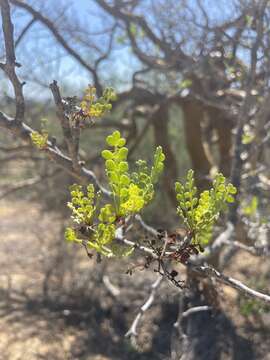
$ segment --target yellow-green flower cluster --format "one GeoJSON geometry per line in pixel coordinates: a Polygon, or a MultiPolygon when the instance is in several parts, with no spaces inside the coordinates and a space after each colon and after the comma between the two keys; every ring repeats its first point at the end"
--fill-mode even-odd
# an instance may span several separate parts
{"type": "Polygon", "coordinates": [[[115,91],[111,88],[106,88],[103,92],[102,96],[99,98],[96,97],[96,88],[92,86],[89,86],[86,90],[82,101],[80,105],[84,115],[90,118],[99,118],[101,117],[112,108],[111,101],[112,101],[116,100],[116,96],[115,91]]]}

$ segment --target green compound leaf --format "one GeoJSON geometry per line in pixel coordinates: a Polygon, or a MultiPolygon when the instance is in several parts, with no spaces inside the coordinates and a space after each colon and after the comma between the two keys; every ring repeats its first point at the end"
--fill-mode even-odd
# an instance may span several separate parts
{"type": "Polygon", "coordinates": [[[124,214],[137,213],[143,208],[145,203],[144,200],[142,191],[138,186],[134,184],[130,184],[130,185],[127,190],[127,199],[126,201],[121,203],[120,210],[120,212],[124,214]]]}
{"type": "Polygon", "coordinates": [[[34,131],[30,134],[32,142],[38,149],[42,150],[46,150],[48,147],[48,142],[49,134],[47,128],[47,123],[48,123],[47,119],[42,119],[41,122],[41,130],[40,132],[36,131],[34,131]]]}
{"type": "Polygon", "coordinates": [[[93,218],[95,214],[96,208],[94,205],[94,198],[95,196],[94,191],[94,187],[91,183],[87,188],[87,195],[86,197],[82,189],[82,186],[78,185],[73,185],[70,187],[71,201],[67,205],[72,211],[72,218],[75,223],[80,224],[91,225],[93,218]]]}
{"type": "Polygon", "coordinates": [[[111,190],[113,194],[113,203],[116,216],[124,217],[142,210],[152,199],[154,195],[154,186],[163,170],[165,157],[161,147],[157,147],[154,156],[154,162],[150,171],[147,166],[146,162],[141,160],[137,162],[138,171],[131,174],[129,172],[129,166],[126,160],[128,155],[128,150],[125,146],[125,139],[122,138],[119,131],[116,131],[107,137],[106,141],[109,146],[115,148],[111,151],[105,150],[101,153],[105,161],[105,168],[111,190]]]}
{"type": "Polygon", "coordinates": [[[110,202],[101,207],[99,205],[99,201],[92,184],[88,185],[86,193],[81,185],[74,185],[70,188],[71,200],[68,205],[72,212],[71,218],[77,226],[66,230],[66,240],[87,244],[88,247],[105,256],[127,256],[131,254],[134,249],[116,242],[115,235],[116,230],[119,223],[118,220],[139,212],[152,200],[154,193],[154,185],[157,181],[163,169],[163,164],[165,157],[160,146],[156,149],[153,166],[150,171],[145,161],[138,160],[138,171],[131,175],[129,172],[129,165],[127,161],[128,150],[125,146],[126,140],[122,138],[119,131],[115,131],[105,139],[107,143],[113,150],[103,150],[101,154],[105,161],[105,170],[107,178],[112,194],[110,202]]]}
{"type": "Polygon", "coordinates": [[[65,231],[65,237],[67,241],[72,242],[77,242],[81,243],[83,241],[78,239],[77,240],[76,232],[71,228],[67,228],[65,231]]]}
{"type": "Polygon", "coordinates": [[[121,138],[121,135],[119,131],[116,131],[112,133],[114,134],[109,135],[106,139],[107,144],[112,147],[123,147],[125,145],[126,141],[124,138],[121,138]]]}
{"type": "Polygon", "coordinates": [[[122,147],[117,153],[117,157],[119,161],[124,160],[128,159],[127,158],[128,153],[128,149],[126,147],[122,147]]]}
{"type": "Polygon", "coordinates": [[[100,209],[99,220],[103,222],[104,223],[113,223],[116,219],[116,217],[113,206],[111,204],[107,204],[102,208],[100,209]]]}
{"type": "Polygon", "coordinates": [[[42,127],[41,132],[34,131],[30,134],[32,143],[38,148],[38,149],[43,150],[47,149],[48,145],[48,140],[49,136],[48,132],[44,127],[43,129],[42,127]]]}
{"type": "Polygon", "coordinates": [[[178,203],[177,212],[192,235],[194,244],[207,245],[211,238],[214,223],[216,222],[221,212],[227,209],[227,203],[232,203],[234,200],[234,194],[236,194],[236,188],[231,184],[226,185],[226,178],[221,174],[217,174],[213,182],[213,187],[209,190],[204,190],[198,197],[197,193],[197,189],[194,185],[194,174],[193,170],[189,170],[187,174],[186,181],[184,184],[178,182],[175,184],[176,196],[178,203]]]}
{"type": "Polygon", "coordinates": [[[117,168],[117,166],[114,160],[110,159],[111,160],[107,160],[105,164],[106,165],[106,169],[109,171],[115,171],[117,168]]]}
{"type": "Polygon", "coordinates": [[[162,150],[162,147],[160,146],[159,145],[156,149],[154,156],[154,161],[153,166],[151,170],[150,179],[151,177],[151,181],[154,185],[157,182],[160,175],[163,171],[164,167],[165,156],[162,150]]]}
{"type": "Polygon", "coordinates": [[[111,151],[107,150],[103,150],[101,154],[104,159],[107,160],[113,159],[113,153],[111,151]]]}

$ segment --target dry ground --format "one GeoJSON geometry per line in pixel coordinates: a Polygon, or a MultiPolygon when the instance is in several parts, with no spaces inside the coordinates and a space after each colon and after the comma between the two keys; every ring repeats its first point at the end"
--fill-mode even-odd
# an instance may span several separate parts
{"type": "MultiPolygon", "coordinates": [[[[154,277],[151,272],[145,272],[130,278],[123,273],[126,263],[107,263],[100,265],[89,261],[85,253],[76,247],[68,246],[63,240],[61,222],[55,214],[43,213],[38,205],[24,201],[1,201],[0,206],[0,360],[34,360],[38,359],[57,360],[79,359],[88,360],[122,360],[165,359],[169,354],[170,334],[177,312],[176,291],[165,283],[159,294],[157,304],[150,309],[141,326],[137,349],[133,348],[124,336],[154,277]],[[121,291],[121,301],[111,295],[101,279],[104,269],[121,291]]],[[[261,315],[256,312],[246,316],[240,314],[239,301],[236,291],[223,287],[221,298],[222,307],[236,326],[237,334],[254,349],[253,359],[270,359],[270,314],[265,313],[261,315]]],[[[269,271],[269,262],[260,260],[243,253],[239,253],[228,271],[242,280],[249,282],[254,276],[269,271]]]]}

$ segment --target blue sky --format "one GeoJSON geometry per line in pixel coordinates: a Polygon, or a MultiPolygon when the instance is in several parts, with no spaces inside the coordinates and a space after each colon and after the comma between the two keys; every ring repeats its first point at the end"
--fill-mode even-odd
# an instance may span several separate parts
{"type": "MultiPolygon", "coordinates": [[[[64,50],[55,41],[52,35],[43,25],[36,23],[22,41],[17,50],[17,60],[22,63],[22,67],[18,72],[26,82],[25,92],[31,97],[50,97],[50,93],[48,89],[48,84],[55,79],[64,87],[72,89],[74,94],[78,93],[91,82],[88,72],[78,65],[76,61],[64,50]],[[42,84],[36,85],[35,78],[42,82],[42,84]]],[[[44,14],[49,11],[51,17],[55,18],[58,5],[66,10],[72,20],[74,13],[76,13],[79,19],[84,25],[85,31],[98,31],[101,27],[101,16],[102,12],[93,0],[75,0],[71,1],[63,0],[46,0],[45,2],[41,0],[34,0],[33,7],[37,9],[41,7],[44,14]],[[66,5],[72,3],[70,7],[66,5]]],[[[134,56],[131,55],[131,49],[126,46],[120,46],[114,52],[111,59],[101,70],[104,81],[108,86],[117,86],[122,88],[128,85],[133,72],[139,65],[134,56]]],[[[206,9],[213,20],[218,20],[220,16],[226,16],[230,15],[230,9],[229,2],[234,0],[203,0],[206,5],[206,9]]],[[[17,10],[12,15],[15,28],[15,34],[18,35],[30,18],[24,10],[17,10]]],[[[83,58],[91,63],[92,51],[82,51],[82,48],[79,52],[83,58]]],[[[76,50],[76,44],[68,40],[69,45],[76,50]]],[[[106,25],[109,24],[112,18],[108,17],[104,20],[106,25]]],[[[105,37],[101,36],[99,40],[101,44],[105,41],[105,37]]],[[[190,6],[194,6],[194,0],[190,0],[190,6]]],[[[2,81],[2,89],[6,86],[2,81]]]]}
{"type": "MultiPolygon", "coordinates": [[[[18,47],[16,51],[17,59],[22,64],[22,68],[18,70],[19,75],[26,80],[25,92],[31,97],[38,97],[45,98],[50,96],[50,93],[46,87],[51,81],[55,79],[62,83],[62,87],[70,87],[75,94],[88,85],[91,81],[89,73],[80,66],[77,63],[68,53],[57,44],[49,31],[39,23],[35,23],[18,47]],[[35,77],[39,78],[42,73],[42,86],[38,85],[33,81],[35,77]]],[[[133,70],[138,64],[127,47],[122,47],[115,51],[111,60],[107,65],[102,67],[100,72],[108,86],[115,85],[116,78],[119,86],[123,87],[132,76],[133,70]]],[[[84,24],[86,31],[97,31],[101,28],[100,17],[102,12],[93,1],[82,0],[72,1],[72,6],[67,8],[67,12],[72,15],[75,11],[77,16],[84,24]]],[[[28,22],[30,18],[28,14],[23,10],[16,10],[12,15],[15,31],[15,38],[20,34],[21,30],[28,22]]],[[[91,63],[91,52],[87,52],[79,51],[79,52],[85,60],[91,63]]],[[[50,6],[50,13],[53,17],[53,5],[55,0],[48,0],[46,4],[50,6]]],[[[40,5],[40,0],[33,3],[33,7],[38,8],[40,5]]],[[[2,84],[1,89],[6,89],[6,83],[0,77],[2,84]]],[[[76,45],[69,41],[69,45],[76,49],[76,45]]],[[[101,43],[105,40],[102,36],[98,39],[101,43]]],[[[62,0],[60,5],[65,5],[66,1],[62,0]]],[[[46,8],[44,12],[46,15],[46,8]]]]}

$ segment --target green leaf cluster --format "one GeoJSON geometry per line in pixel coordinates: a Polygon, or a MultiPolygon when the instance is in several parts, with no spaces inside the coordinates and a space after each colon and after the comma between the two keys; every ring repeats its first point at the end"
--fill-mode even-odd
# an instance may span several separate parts
{"type": "Polygon", "coordinates": [[[87,246],[106,256],[112,256],[113,254],[110,245],[114,238],[116,227],[114,223],[116,217],[111,216],[110,209],[108,205],[99,209],[98,205],[100,194],[95,194],[94,186],[91,184],[87,186],[87,191],[84,193],[82,186],[75,184],[70,187],[71,200],[68,205],[72,212],[72,220],[78,226],[76,227],[66,229],[65,236],[68,241],[81,243],[84,241],[83,236],[87,238],[86,242],[87,246]],[[95,222],[97,216],[100,222],[95,222]]]}
{"type": "Polygon", "coordinates": [[[48,146],[47,141],[48,143],[48,138],[49,136],[47,128],[47,119],[42,119],[41,122],[41,130],[40,132],[36,131],[34,131],[30,134],[32,142],[37,148],[41,150],[45,150],[48,146]]]}
{"type": "Polygon", "coordinates": [[[226,210],[227,204],[234,202],[234,196],[236,193],[236,188],[231,184],[226,184],[226,179],[221,173],[217,174],[214,179],[212,189],[203,191],[199,196],[196,186],[194,184],[194,174],[193,170],[189,170],[184,184],[178,182],[175,184],[176,196],[178,202],[177,213],[183,219],[184,223],[188,230],[192,235],[192,240],[194,244],[207,245],[211,239],[213,227],[219,216],[221,211],[226,210]]]}
{"type": "Polygon", "coordinates": [[[47,148],[48,134],[47,132],[43,131],[40,133],[36,131],[35,131],[31,133],[31,139],[33,143],[38,149],[43,150],[47,148]]]}
{"type": "Polygon", "coordinates": [[[163,169],[165,157],[160,146],[155,150],[153,166],[149,169],[144,161],[139,160],[137,166],[139,171],[129,174],[129,165],[127,161],[128,150],[125,146],[126,140],[122,138],[119,131],[116,131],[107,137],[106,141],[111,150],[102,150],[102,156],[105,160],[105,169],[111,191],[111,201],[100,207],[101,193],[96,194],[92,184],[89,184],[85,193],[81,185],[74,185],[70,188],[71,200],[68,205],[72,212],[72,219],[76,226],[66,230],[66,240],[73,241],[81,243],[85,240],[88,247],[93,249],[99,253],[106,256],[125,256],[130,254],[134,249],[121,245],[114,240],[119,220],[125,218],[130,215],[140,212],[152,199],[154,195],[154,187],[163,169]]]}
{"type": "Polygon", "coordinates": [[[117,217],[125,217],[132,214],[140,212],[152,199],[154,195],[154,185],[157,183],[159,176],[163,170],[165,157],[161,147],[157,147],[154,156],[153,168],[149,169],[145,161],[140,160],[136,162],[137,171],[130,174],[129,171],[129,165],[127,161],[128,150],[125,146],[125,139],[121,138],[120,131],[115,131],[113,134],[108,136],[106,140],[107,144],[113,149],[103,151],[102,156],[105,160],[105,167],[108,180],[112,192],[114,212],[117,217]]]}
{"type": "Polygon", "coordinates": [[[99,118],[103,116],[106,112],[110,111],[112,107],[111,102],[116,100],[116,94],[113,88],[109,87],[104,89],[102,96],[98,98],[96,96],[96,88],[92,86],[88,86],[87,90],[86,88],[85,94],[80,105],[83,112],[85,116],[92,118],[99,118]]]}
{"type": "Polygon", "coordinates": [[[41,132],[33,131],[30,136],[31,136],[32,143],[39,149],[42,150],[46,149],[48,145],[47,146],[48,137],[48,133],[46,130],[42,129],[41,132]]]}

